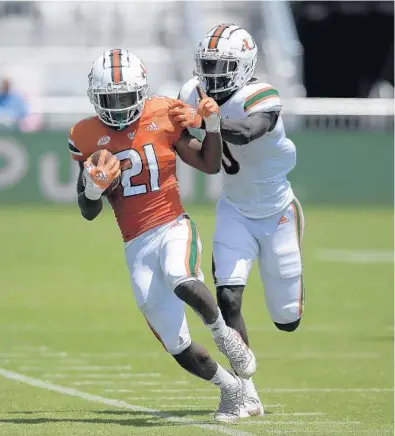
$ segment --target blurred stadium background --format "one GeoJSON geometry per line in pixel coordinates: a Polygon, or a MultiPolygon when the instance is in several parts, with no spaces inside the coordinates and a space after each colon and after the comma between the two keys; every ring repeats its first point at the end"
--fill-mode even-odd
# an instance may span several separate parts
{"type": "MultiPolygon", "coordinates": [[[[9,78],[12,86],[24,94],[31,113],[24,130],[40,130],[38,134],[20,135],[1,134],[1,153],[9,158],[0,174],[0,202],[29,201],[71,202],[74,197],[75,168],[68,160],[64,145],[65,132],[80,118],[94,112],[86,96],[87,76],[92,60],[107,47],[127,47],[141,57],[147,65],[151,92],[176,97],[181,85],[191,77],[193,68],[193,51],[201,36],[219,22],[236,22],[248,29],[257,41],[260,49],[257,76],[277,87],[283,100],[287,131],[293,135],[299,151],[299,164],[292,177],[301,201],[353,203],[365,202],[388,204],[392,201],[391,149],[390,145],[393,128],[393,2],[245,2],[231,1],[201,2],[197,1],[179,2],[170,1],[148,2],[69,2],[65,1],[19,2],[0,2],[0,78],[9,78]],[[367,173],[378,175],[373,183],[365,177],[367,173]],[[48,165],[52,171],[40,171],[39,165],[48,165]],[[342,170],[338,163],[339,153],[334,150],[341,150],[342,170]],[[59,171],[64,165],[71,168],[63,174],[59,171]],[[331,177],[336,166],[336,181],[331,177]]],[[[203,199],[215,200],[221,188],[220,176],[198,183],[199,175],[180,165],[180,181],[183,197],[188,200],[203,199]]]]}
{"type": "MultiPolygon", "coordinates": [[[[120,238],[110,212],[91,225],[80,219],[75,203],[76,166],[68,157],[67,132],[73,123],[94,112],[86,96],[87,76],[92,61],[105,49],[125,46],[146,62],[151,92],[176,97],[180,86],[192,76],[194,46],[211,27],[221,22],[235,22],[249,30],[259,45],[257,77],[279,88],[287,132],[297,145],[298,163],[290,178],[306,214],[305,261],[307,294],[305,319],[299,331],[292,337],[274,331],[265,311],[257,271],[253,273],[245,299],[245,312],[262,369],[256,380],[268,406],[271,433],[283,434],[286,419],[296,434],[378,434],[393,433],[393,263],[394,3],[379,1],[299,1],[214,1],[42,2],[0,1],[0,80],[9,79],[13,88],[24,96],[30,115],[20,124],[0,115],[0,366],[0,400],[0,435],[109,434],[97,426],[89,434],[82,425],[109,424],[113,435],[136,434],[127,426],[154,426],[144,434],[185,434],[181,428],[156,429],[157,421],[143,423],[117,416],[77,399],[80,407],[51,393],[40,397],[8,380],[3,368],[102,395],[129,399],[118,387],[136,389],[131,403],[167,411],[196,420],[208,418],[203,414],[214,410],[216,401],[196,393],[206,385],[181,374],[168,357],[167,366],[151,357],[164,356],[132,304],[120,238]],[[94,379],[93,366],[110,368],[111,364],[159,374],[161,378],[136,383],[124,376],[121,386],[105,369],[94,379]],[[196,389],[194,407],[179,393],[165,399],[148,384],[164,389],[176,377],[188,392],[196,389]],[[73,362],[90,369],[90,377],[60,369],[73,362]],[[60,425],[74,422],[75,434],[60,425]],[[289,415],[277,413],[281,405],[289,415]]],[[[221,190],[220,176],[204,176],[180,164],[179,178],[182,195],[200,228],[205,248],[204,270],[210,287],[210,250],[214,221],[214,203],[221,190]]],[[[192,332],[213,351],[209,337],[193,314],[189,315],[192,332]]],[[[258,424],[253,422],[245,434],[261,434],[258,424]]]]}

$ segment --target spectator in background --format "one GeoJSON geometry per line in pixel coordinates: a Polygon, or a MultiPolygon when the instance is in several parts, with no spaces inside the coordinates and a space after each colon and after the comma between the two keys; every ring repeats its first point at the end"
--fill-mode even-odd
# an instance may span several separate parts
{"type": "Polygon", "coordinates": [[[0,128],[4,128],[19,129],[21,124],[28,114],[27,105],[22,95],[12,89],[11,86],[10,81],[4,78],[0,83],[0,128]]]}
{"type": "Polygon", "coordinates": [[[41,120],[35,116],[30,114],[26,100],[22,94],[12,89],[11,82],[7,79],[3,79],[0,83],[0,130],[10,130],[29,131],[38,130],[41,126],[41,120]]]}

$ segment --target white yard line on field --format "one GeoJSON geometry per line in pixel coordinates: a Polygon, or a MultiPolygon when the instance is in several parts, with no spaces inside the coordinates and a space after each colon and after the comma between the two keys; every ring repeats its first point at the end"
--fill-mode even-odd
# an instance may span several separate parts
{"type": "Polygon", "coordinates": [[[128,400],[137,401],[162,400],[219,400],[219,395],[215,396],[183,396],[185,397],[179,396],[164,396],[146,397],[148,396],[140,397],[129,397],[127,398],[128,400]]]}
{"type": "MultiPolygon", "coordinates": [[[[124,380],[101,380],[99,381],[85,381],[73,382],[72,384],[76,386],[102,386],[115,385],[121,383],[122,383],[122,386],[128,383],[124,380]]],[[[133,380],[128,381],[134,385],[141,385],[141,382],[136,382],[133,380]]],[[[160,385],[163,383],[155,382],[154,385],[160,385]]],[[[114,390],[115,392],[118,390],[114,390]]]]}
{"type": "MultiPolygon", "coordinates": [[[[162,409],[162,407],[171,408],[175,407],[176,408],[194,408],[201,409],[203,405],[199,404],[163,404],[161,403],[160,405],[162,409]]],[[[307,416],[324,415],[324,413],[316,413],[314,412],[306,413],[299,414],[301,413],[289,413],[291,414],[273,412],[269,415],[292,416],[307,416]]],[[[282,407],[284,406],[276,405],[266,405],[265,403],[265,409],[270,408],[282,407]]],[[[216,400],[219,401],[219,395],[216,400]]]]}
{"type": "Polygon", "coordinates": [[[12,349],[28,352],[33,353],[42,352],[46,352],[50,351],[50,348],[48,346],[44,345],[40,346],[20,345],[16,345],[12,347],[14,348],[12,349]]]}
{"type": "MultiPolygon", "coordinates": [[[[323,412],[281,412],[273,412],[269,415],[282,416],[320,416],[327,415],[323,412]]],[[[265,405],[265,409],[266,408],[270,406],[265,405]]]]}
{"type": "Polygon", "coordinates": [[[134,357],[134,358],[139,357],[153,357],[151,358],[162,356],[164,355],[164,352],[140,352],[136,351],[136,352],[131,351],[129,352],[119,352],[97,353],[81,353],[80,356],[84,358],[93,358],[97,359],[98,358],[109,359],[113,358],[134,357]]]}
{"type": "MultiPolygon", "coordinates": [[[[201,389],[191,388],[191,387],[187,389],[144,389],[145,392],[162,393],[178,393],[176,392],[183,393],[187,392],[190,393],[192,389],[193,391],[194,392],[216,392],[217,390],[216,388],[208,389],[201,389]]],[[[128,393],[141,392],[141,389],[135,390],[137,389],[114,389],[108,388],[103,390],[106,392],[128,393]]],[[[172,385],[174,383],[168,382],[166,383],[153,383],[150,385],[164,385],[168,384],[172,385]]],[[[134,386],[137,383],[133,383],[134,386]]]]}
{"type": "MultiPolygon", "coordinates": [[[[303,333],[331,333],[336,334],[340,332],[349,331],[347,332],[354,331],[359,332],[358,326],[354,327],[354,328],[348,324],[344,325],[338,323],[334,324],[303,324],[303,333]]],[[[248,330],[254,331],[271,332],[277,333],[278,329],[273,325],[265,325],[256,325],[248,326],[248,330]]],[[[382,326],[381,329],[388,332],[394,332],[394,326],[389,324],[386,326],[382,326]]]]}
{"type": "Polygon", "coordinates": [[[300,353],[259,353],[254,355],[258,358],[267,359],[285,359],[289,360],[294,359],[310,359],[329,360],[336,359],[334,360],[357,359],[377,359],[383,357],[378,353],[374,352],[340,353],[311,352],[302,352],[300,353]]]}
{"type": "Polygon", "coordinates": [[[328,426],[333,425],[344,426],[355,425],[359,425],[362,423],[359,421],[302,421],[304,420],[298,421],[276,421],[268,419],[268,420],[251,421],[247,421],[248,425],[301,425],[307,427],[314,425],[321,426],[328,426]]]}
{"type": "MultiPolygon", "coordinates": [[[[73,382],[73,384],[77,386],[88,385],[115,385],[122,382],[122,385],[128,384],[132,384],[134,386],[160,386],[167,385],[182,384],[189,385],[189,382],[156,382],[136,380],[102,380],[98,381],[87,381],[73,382]]],[[[135,389],[107,389],[106,392],[135,392],[135,389]]]]}
{"type": "MultiPolygon", "coordinates": [[[[19,362],[19,363],[23,363],[23,365],[31,365],[32,367],[44,369],[44,367],[48,368],[48,366],[56,366],[57,369],[59,364],[56,360],[48,360],[44,361],[41,355],[34,355],[34,357],[39,357],[39,359],[35,358],[29,359],[31,358],[23,358],[23,362],[19,362]]],[[[61,361],[61,365],[79,365],[88,364],[87,360],[83,359],[75,358],[69,358],[66,360],[62,359],[61,361]]],[[[15,358],[14,361],[16,360],[15,358]]]]}
{"type": "MultiPolygon", "coordinates": [[[[273,428],[273,429],[265,427],[265,435],[268,434],[281,435],[298,434],[298,435],[302,434],[327,435],[338,435],[342,436],[346,434],[356,435],[356,429],[348,429],[343,427],[339,428],[320,428],[319,430],[311,428],[311,429],[306,428],[300,429],[290,429],[282,428],[281,430],[273,428]]],[[[357,435],[359,436],[363,435],[376,436],[380,436],[384,433],[391,433],[393,436],[393,430],[388,429],[380,429],[380,433],[372,433],[372,430],[362,430],[359,426],[357,435]]]]}
{"type": "Polygon", "coordinates": [[[192,389],[194,393],[195,392],[216,392],[219,390],[216,388],[198,388],[188,387],[190,388],[178,389],[146,389],[144,390],[148,392],[161,393],[181,393],[186,392],[190,393],[192,389]]]}
{"type": "Polygon", "coordinates": [[[266,393],[364,393],[371,392],[382,393],[386,392],[391,393],[389,392],[394,392],[394,388],[268,388],[264,389],[258,389],[259,392],[266,393]]]}
{"type": "MultiPolygon", "coordinates": [[[[170,401],[175,400],[193,400],[197,401],[206,400],[204,401],[210,400],[219,401],[219,395],[215,396],[184,396],[176,397],[178,396],[170,397],[172,396],[154,397],[128,397],[127,400],[134,401],[159,401],[166,400],[170,401]]],[[[326,414],[322,412],[298,412],[288,413],[278,412],[274,412],[270,415],[287,416],[321,416],[326,414]]],[[[278,404],[271,404],[273,405],[264,404],[266,409],[271,408],[280,408],[285,406],[278,404]]],[[[161,407],[188,407],[184,404],[182,405],[174,404],[170,405],[166,405],[161,404],[161,407]]],[[[200,405],[193,405],[197,407],[200,405]]]]}
{"type": "Polygon", "coordinates": [[[160,404],[161,408],[168,408],[187,409],[201,409],[203,405],[199,404],[160,404]]]}
{"type": "MultiPolygon", "coordinates": [[[[0,357],[11,358],[21,358],[25,359],[34,358],[59,358],[63,359],[69,357],[69,353],[62,351],[51,351],[47,348],[39,350],[31,350],[7,352],[0,352],[0,357]]],[[[76,360],[81,361],[81,358],[76,360]]],[[[83,359],[82,362],[86,362],[83,359]]],[[[69,361],[72,359],[68,359],[69,361]]]]}
{"type": "Polygon", "coordinates": [[[10,380],[24,383],[31,386],[65,395],[76,397],[92,402],[103,404],[121,409],[130,410],[144,414],[149,414],[166,420],[178,424],[192,425],[214,433],[221,433],[230,436],[252,436],[252,433],[244,431],[237,430],[223,426],[214,424],[206,424],[191,420],[173,416],[168,413],[160,411],[156,409],[142,407],[130,404],[124,401],[104,397],[83,392],[73,388],[65,387],[60,385],[49,383],[39,379],[26,376],[26,375],[0,368],[0,376],[10,380]]]}
{"type": "Polygon", "coordinates": [[[391,250],[363,250],[341,249],[323,249],[317,252],[317,258],[322,261],[329,262],[338,262],[361,263],[365,264],[370,263],[394,263],[394,252],[391,250]]]}
{"type": "MultiPolygon", "coordinates": [[[[390,393],[394,392],[394,388],[265,388],[257,390],[261,393],[336,393],[390,393]]],[[[200,392],[216,392],[217,388],[195,388],[191,387],[187,389],[146,389],[145,392],[162,393],[171,393],[200,392]]],[[[137,391],[134,389],[110,389],[104,389],[107,392],[132,393],[137,391]]],[[[160,385],[167,384],[173,385],[172,381],[167,383],[151,383],[160,385]]],[[[169,398],[167,395],[162,398],[169,398]]],[[[182,398],[181,396],[176,398],[182,398]]],[[[139,382],[134,382],[135,384],[139,382]]]]}
{"type": "MultiPolygon", "coordinates": [[[[303,325],[303,332],[333,333],[337,333],[340,331],[344,331],[344,327],[338,325],[316,324],[310,324],[312,325],[306,324],[308,325],[303,325]]],[[[278,330],[275,326],[270,324],[269,325],[263,324],[261,325],[248,325],[248,331],[253,331],[270,333],[272,332],[277,334],[278,330]]],[[[200,326],[193,330],[199,329],[200,330],[206,330],[206,327],[201,328],[200,326]]]]}
{"type": "MultiPolygon", "coordinates": [[[[87,365],[80,365],[60,366],[56,365],[56,370],[59,371],[101,371],[105,370],[120,371],[129,371],[133,369],[130,365],[118,366],[114,365],[100,366],[95,365],[91,366],[87,365]]],[[[21,366],[18,368],[22,371],[41,371],[44,369],[48,369],[48,363],[41,366],[21,366]]]]}
{"type": "MultiPolygon", "coordinates": [[[[47,363],[54,364],[63,371],[69,369],[72,371],[76,370],[98,371],[106,369],[121,370],[122,366],[126,369],[131,367],[130,362],[125,362],[124,366],[118,362],[113,365],[109,364],[103,362],[103,366],[97,363],[101,360],[109,360],[123,358],[127,359],[148,358],[154,358],[163,356],[163,352],[137,352],[129,351],[102,353],[89,353],[85,352],[81,353],[70,353],[65,351],[53,350],[46,346],[38,347],[13,347],[11,351],[5,350],[0,353],[0,359],[23,359],[23,365],[28,366],[38,362],[39,366],[47,363]],[[90,363],[89,360],[95,360],[90,363]]],[[[259,354],[262,358],[273,359],[281,358],[294,359],[375,359],[381,357],[380,353],[374,352],[332,353],[317,351],[310,352],[288,353],[263,353],[259,354]]],[[[349,328],[348,326],[331,325],[323,324],[314,324],[312,325],[304,325],[303,329],[303,333],[316,333],[324,332],[336,334],[349,328]]],[[[272,325],[253,325],[248,327],[251,331],[274,332],[278,332],[272,325]]],[[[385,330],[393,332],[393,326],[388,326],[385,330]]],[[[27,370],[37,370],[32,368],[27,370]]]]}
{"type": "Polygon", "coordinates": [[[141,378],[156,378],[161,377],[161,373],[130,373],[108,374],[109,373],[103,374],[97,374],[99,373],[91,374],[80,373],[70,374],[49,373],[41,374],[41,377],[48,378],[76,378],[99,379],[108,378],[110,379],[115,378],[113,379],[141,378]]]}
{"type": "MultiPolygon", "coordinates": [[[[203,406],[200,404],[162,404],[161,402],[160,406],[163,407],[193,407],[200,408],[203,406]]],[[[271,409],[284,407],[283,405],[277,404],[264,404],[265,410],[270,408],[271,409]]],[[[269,415],[294,415],[299,417],[300,413],[293,414],[293,413],[290,414],[278,412],[273,412],[269,415]]],[[[306,416],[309,415],[324,415],[324,413],[320,412],[308,412],[306,416]]],[[[220,400],[219,394],[216,398],[217,402],[220,400]]],[[[205,397],[198,397],[194,399],[196,399],[200,400],[201,399],[205,397]]],[[[153,397],[150,399],[154,400],[157,398],[153,397]]],[[[184,398],[182,397],[177,398],[181,400],[184,398]]]]}
{"type": "MultiPolygon", "coordinates": [[[[378,359],[382,357],[381,353],[373,352],[334,353],[317,351],[309,352],[283,353],[258,353],[255,357],[267,359],[304,359],[331,360],[354,359],[378,359]]],[[[40,358],[50,357],[56,357],[61,359],[60,365],[56,365],[57,369],[64,370],[70,370],[81,371],[85,370],[98,371],[107,369],[114,370],[130,369],[132,365],[87,365],[87,360],[75,358],[65,358],[69,355],[65,352],[39,354],[40,358]]],[[[133,358],[148,358],[159,357],[159,354],[149,353],[115,353],[109,355],[105,353],[96,355],[95,360],[100,359],[133,358]]],[[[16,359],[18,358],[23,359],[23,363],[33,362],[38,360],[26,360],[30,355],[19,353],[0,353],[0,359],[16,359]]],[[[267,331],[263,326],[249,329],[259,331],[267,331]]],[[[39,370],[39,367],[35,367],[29,368],[25,370],[39,370]]],[[[332,332],[336,332],[340,331],[335,328],[332,332]]],[[[324,331],[319,328],[317,332],[324,331]]],[[[50,362],[43,362],[45,364],[50,362]]],[[[312,328],[310,331],[314,331],[312,328]]]]}
{"type": "Polygon", "coordinates": [[[68,353],[66,352],[44,352],[42,353],[34,354],[34,353],[29,355],[30,357],[34,355],[35,356],[42,358],[59,359],[67,359],[70,357],[68,353]]]}
{"type": "Polygon", "coordinates": [[[29,357],[33,354],[29,354],[18,352],[1,352],[0,354],[0,358],[24,358],[29,357]]]}

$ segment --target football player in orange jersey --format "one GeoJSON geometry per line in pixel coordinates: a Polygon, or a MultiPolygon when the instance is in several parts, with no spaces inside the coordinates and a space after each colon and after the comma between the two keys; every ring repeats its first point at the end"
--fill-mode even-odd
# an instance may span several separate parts
{"type": "Polygon", "coordinates": [[[219,172],[221,163],[222,145],[218,105],[199,88],[200,102],[197,110],[181,101],[159,96],[147,97],[148,91],[146,70],[142,61],[127,50],[116,49],[104,52],[94,63],[89,75],[88,95],[98,116],[81,120],[70,130],[69,149],[73,158],[79,162],[80,174],[77,185],[79,206],[83,217],[90,221],[98,216],[103,206],[101,197],[119,175],[122,181],[108,196],[125,243],[125,253],[136,303],[154,333],[166,349],[184,369],[218,386],[221,391],[221,401],[214,419],[224,422],[233,422],[239,418],[242,407],[242,391],[240,377],[227,371],[211,358],[205,349],[191,340],[184,311],[184,302],[192,307],[201,317],[212,333],[214,341],[240,376],[248,378],[256,371],[255,357],[235,330],[226,326],[215,300],[203,282],[203,275],[200,269],[201,243],[196,225],[185,212],[181,203],[176,175],[176,155],[192,167],[209,174],[219,172]],[[190,135],[187,129],[202,125],[202,119],[206,134],[202,143],[190,135]],[[103,152],[96,166],[90,157],[96,150],[109,150],[114,155],[105,163],[103,152]]]}

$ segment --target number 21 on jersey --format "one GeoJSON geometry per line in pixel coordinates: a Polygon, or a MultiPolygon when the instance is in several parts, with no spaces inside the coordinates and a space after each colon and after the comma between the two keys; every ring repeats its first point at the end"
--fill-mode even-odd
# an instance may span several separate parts
{"type": "Polygon", "coordinates": [[[154,144],[147,144],[143,146],[143,150],[148,167],[149,177],[149,183],[138,184],[138,185],[133,184],[132,178],[141,174],[144,170],[144,163],[141,155],[136,149],[130,149],[119,152],[115,154],[120,161],[129,160],[131,167],[122,171],[121,178],[121,182],[123,189],[123,195],[127,197],[144,194],[153,191],[157,191],[160,189],[159,182],[159,170],[158,163],[153,145],[154,144]]]}

